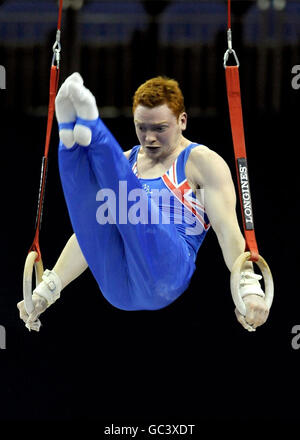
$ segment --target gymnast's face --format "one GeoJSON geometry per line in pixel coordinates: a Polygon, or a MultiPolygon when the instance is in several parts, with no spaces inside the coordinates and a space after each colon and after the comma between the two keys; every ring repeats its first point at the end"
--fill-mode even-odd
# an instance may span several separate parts
{"type": "Polygon", "coordinates": [[[187,114],[183,113],[177,118],[167,104],[162,105],[151,108],[140,105],[137,106],[134,115],[134,122],[137,136],[144,152],[150,157],[157,158],[161,157],[166,157],[173,152],[179,147],[183,139],[182,132],[186,128],[187,114]]]}

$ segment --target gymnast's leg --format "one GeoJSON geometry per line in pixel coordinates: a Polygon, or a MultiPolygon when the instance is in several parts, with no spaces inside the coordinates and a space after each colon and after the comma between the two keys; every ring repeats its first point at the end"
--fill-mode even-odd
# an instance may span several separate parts
{"type": "MultiPolygon", "coordinates": [[[[59,151],[59,165],[63,188],[73,228],[81,251],[84,256],[79,258],[78,268],[83,267],[83,258],[87,262],[105,298],[115,306],[124,309],[132,309],[130,289],[128,282],[128,277],[126,259],[124,253],[124,247],[122,238],[115,224],[108,223],[101,225],[97,222],[96,215],[97,206],[96,195],[99,190],[99,186],[91,169],[87,150],[76,144],[69,150],[60,142],[59,151]]],[[[67,265],[73,266],[72,250],[76,248],[78,257],[78,248],[72,239],[65,249],[65,255],[62,254],[54,269],[58,269],[62,272],[66,272],[65,278],[70,280],[76,274],[70,266],[69,270],[67,265]],[[69,255],[70,260],[66,261],[69,255]]]]}

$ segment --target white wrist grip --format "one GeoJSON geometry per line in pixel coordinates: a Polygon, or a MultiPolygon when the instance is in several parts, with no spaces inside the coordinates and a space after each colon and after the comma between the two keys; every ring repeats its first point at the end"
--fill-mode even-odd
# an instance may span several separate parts
{"type": "Polygon", "coordinates": [[[61,281],[59,277],[53,270],[51,271],[47,269],[44,273],[42,277],[42,281],[36,288],[33,292],[35,294],[46,299],[48,304],[48,307],[54,303],[60,296],[61,288],[62,290],[62,285],[61,281]]]}
{"type": "MultiPolygon", "coordinates": [[[[240,290],[241,274],[241,270],[245,262],[249,260],[251,256],[251,252],[245,252],[238,257],[235,262],[232,269],[231,274],[230,282],[232,297],[235,305],[238,311],[244,316],[246,315],[246,307],[244,302],[241,296],[240,290]]],[[[263,258],[260,255],[258,261],[255,262],[258,266],[261,271],[264,280],[265,288],[265,302],[268,308],[270,309],[273,300],[274,292],[274,287],[272,275],[269,266],[263,258]]],[[[255,295],[256,293],[252,291],[255,295]]]]}
{"type": "Polygon", "coordinates": [[[264,298],[265,294],[263,290],[262,290],[259,282],[262,278],[262,276],[250,271],[243,271],[245,272],[241,272],[240,285],[240,294],[241,298],[243,298],[248,295],[257,295],[264,298]]]}

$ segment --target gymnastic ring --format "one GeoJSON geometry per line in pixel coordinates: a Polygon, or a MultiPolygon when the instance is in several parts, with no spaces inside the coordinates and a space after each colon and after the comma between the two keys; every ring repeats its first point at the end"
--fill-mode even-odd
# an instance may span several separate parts
{"type": "MultiPolygon", "coordinates": [[[[244,302],[239,292],[241,270],[243,265],[246,261],[250,260],[251,254],[250,252],[245,252],[238,257],[234,263],[232,268],[230,280],[231,292],[234,303],[238,311],[244,316],[246,315],[246,307],[244,302]]],[[[274,291],[274,286],[273,279],[270,268],[262,256],[259,255],[258,261],[255,261],[261,271],[264,280],[265,288],[265,296],[264,300],[269,310],[270,309],[273,301],[274,291]]]]}
{"type": "Polygon", "coordinates": [[[42,280],[42,276],[44,271],[43,267],[43,263],[41,258],[37,261],[38,254],[35,250],[28,253],[25,263],[23,277],[23,297],[24,301],[25,309],[28,315],[29,315],[34,311],[34,307],[32,299],[32,284],[33,266],[35,270],[35,275],[36,287],[42,280]]]}

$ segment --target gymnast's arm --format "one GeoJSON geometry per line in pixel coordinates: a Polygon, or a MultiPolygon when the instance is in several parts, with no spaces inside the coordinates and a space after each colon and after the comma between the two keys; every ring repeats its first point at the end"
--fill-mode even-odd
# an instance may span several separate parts
{"type": "MultiPolygon", "coordinates": [[[[224,160],[215,152],[206,147],[204,148],[195,148],[191,154],[191,159],[193,164],[192,173],[192,181],[199,187],[203,189],[204,205],[211,225],[217,236],[223,255],[226,264],[230,272],[236,258],[244,252],[245,246],[245,240],[240,230],[236,214],[236,198],[234,186],[229,168],[224,160]]],[[[249,270],[253,264],[247,262],[249,270]]]]}
{"type": "Polygon", "coordinates": [[[53,266],[53,271],[58,275],[61,281],[61,289],[65,288],[68,284],[78,277],[87,269],[88,265],[79,246],[75,233],[69,239],[66,244],[59,257],[54,267],[53,266]]]}
{"type": "MultiPolygon", "coordinates": [[[[204,201],[206,212],[212,227],[216,234],[222,251],[225,262],[230,272],[235,261],[245,250],[245,240],[240,229],[236,213],[236,198],[234,186],[229,168],[225,161],[215,152],[207,148],[199,148],[194,151],[192,156],[194,173],[193,180],[198,186],[204,189],[204,201]]],[[[247,323],[253,324],[254,328],[264,323],[268,316],[268,309],[262,297],[257,294],[257,286],[253,285],[253,294],[246,295],[243,299],[246,306],[246,324],[244,318],[237,310],[235,311],[238,321],[247,329],[247,323]]],[[[253,267],[251,262],[247,261],[244,265],[243,270],[253,272],[253,267]]]]}

